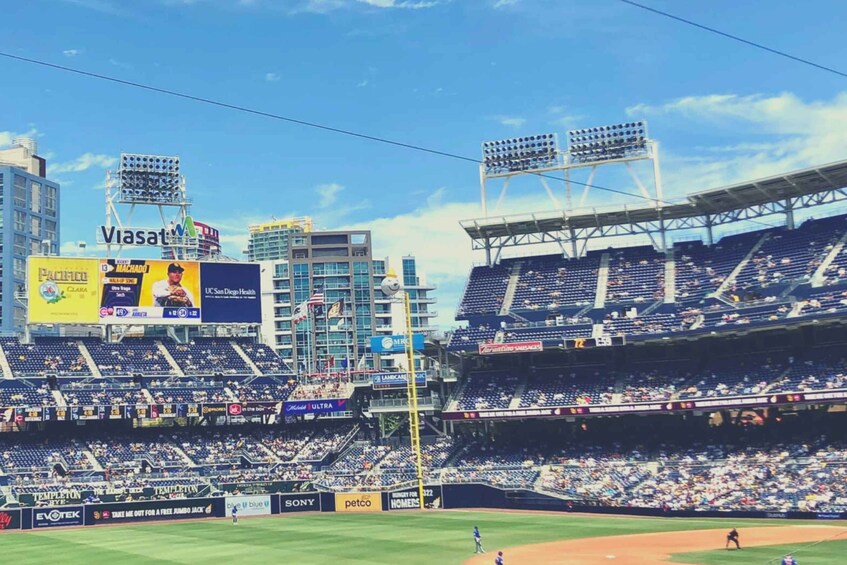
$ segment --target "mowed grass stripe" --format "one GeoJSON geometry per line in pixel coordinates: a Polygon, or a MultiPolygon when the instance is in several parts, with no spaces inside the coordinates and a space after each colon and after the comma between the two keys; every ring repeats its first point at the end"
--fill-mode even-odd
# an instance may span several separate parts
{"type": "MultiPolygon", "coordinates": [[[[207,560],[236,563],[255,562],[285,562],[303,564],[338,563],[356,565],[371,563],[390,565],[445,564],[461,564],[473,551],[471,529],[475,525],[480,527],[487,550],[563,539],[697,529],[723,529],[738,524],[739,520],[655,519],[491,512],[400,512],[365,514],[318,514],[244,518],[234,527],[228,519],[187,522],[162,522],[0,535],[0,547],[7,562],[18,564],[50,562],[55,563],[107,562],[122,563],[195,563],[207,560]]],[[[789,521],[744,521],[742,525],[788,525],[789,521]]]]}

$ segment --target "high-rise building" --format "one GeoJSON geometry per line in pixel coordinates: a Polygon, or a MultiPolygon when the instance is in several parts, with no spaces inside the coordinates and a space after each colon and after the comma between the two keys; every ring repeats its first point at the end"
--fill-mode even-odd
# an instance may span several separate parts
{"type": "MultiPolygon", "coordinates": [[[[201,259],[222,254],[220,240],[219,230],[199,221],[193,220],[193,223],[197,232],[198,245],[196,249],[188,249],[185,255],[184,259],[191,260],[201,259]]],[[[175,260],[174,248],[162,247],[162,259],[167,260],[175,260]]]]}
{"type": "Polygon", "coordinates": [[[59,185],[46,179],[46,160],[38,156],[35,141],[28,139],[16,139],[10,149],[0,150],[0,217],[2,221],[0,228],[0,332],[22,332],[26,322],[26,302],[22,299],[16,299],[16,292],[25,290],[27,256],[37,254],[58,254],[60,246],[59,233],[59,185]]]}
{"type": "Polygon", "coordinates": [[[378,360],[369,351],[370,337],[397,334],[405,332],[405,310],[403,304],[384,295],[379,289],[388,269],[392,267],[405,283],[405,290],[410,294],[413,326],[416,332],[426,333],[436,330],[429,323],[436,314],[428,309],[436,300],[430,295],[435,289],[418,273],[414,257],[404,257],[394,265],[389,259],[373,260],[370,231],[300,233],[292,236],[288,260],[262,262],[263,313],[262,338],[288,362],[304,371],[342,370],[346,365],[352,368],[375,368],[378,361],[381,368],[404,367],[403,356],[383,356],[378,360]],[[324,305],[316,309],[313,316],[299,323],[294,323],[292,317],[297,306],[308,300],[316,291],[321,293],[324,305]],[[333,305],[343,300],[343,309],[328,319],[333,305]]]}
{"type": "Polygon", "coordinates": [[[249,239],[247,253],[248,261],[288,260],[289,242],[292,234],[309,233],[313,230],[312,218],[308,217],[292,218],[253,225],[249,226],[249,239]]]}

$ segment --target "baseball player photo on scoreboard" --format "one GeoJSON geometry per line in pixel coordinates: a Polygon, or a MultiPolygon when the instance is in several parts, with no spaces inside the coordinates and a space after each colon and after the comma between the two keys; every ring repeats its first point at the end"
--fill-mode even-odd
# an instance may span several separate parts
{"type": "Polygon", "coordinates": [[[199,263],[193,262],[128,259],[107,259],[100,262],[101,301],[99,317],[102,323],[163,324],[195,324],[201,321],[200,294],[200,274],[199,263]]]}

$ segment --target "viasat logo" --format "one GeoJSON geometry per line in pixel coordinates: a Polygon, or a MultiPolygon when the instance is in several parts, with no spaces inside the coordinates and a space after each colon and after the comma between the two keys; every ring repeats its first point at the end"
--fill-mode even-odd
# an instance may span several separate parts
{"type": "Polygon", "coordinates": [[[197,238],[197,233],[195,225],[191,216],[186,216],[182,224],[180,225],[175,225],[171,235],[178,237],[197,238]]]}

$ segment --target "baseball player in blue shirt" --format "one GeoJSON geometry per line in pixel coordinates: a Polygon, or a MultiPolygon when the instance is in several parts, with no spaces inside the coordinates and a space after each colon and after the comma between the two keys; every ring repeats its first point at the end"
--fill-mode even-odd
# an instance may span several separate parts
{"type": "Polygon", "coordinates": [[[231,509],[231,513],[233,522],[233,525],[236,525],[238,521],[237,512],[238,512],[237,505],[233,505],[231,509]]]}
{"type": "Polygon", "coordinates": [[[504,565],[503,555],[503,551],[498,551],[498,555],[495,559],[495,565],[504,565]]]}
{"type": "Polygon", "coordinates": [[[787,554],[783,560],[782,559],[781,565],[798,565],[798,563],[793,557],[791,554],[787,554]]]}
{"type": "Polygon", "coordinates": [[[475,526],[473,530],[473,536],[475,544],[475,553],[485,553],[485,552],[481,544],[481,535],[477,526],[475,526]]]}

